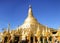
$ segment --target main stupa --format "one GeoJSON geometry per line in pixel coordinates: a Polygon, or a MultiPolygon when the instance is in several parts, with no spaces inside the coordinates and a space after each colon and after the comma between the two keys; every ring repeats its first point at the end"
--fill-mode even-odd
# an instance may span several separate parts
{"type": "Polygon", "coordinates": [[[39,30],[42,30],[40,31],[45,30],[45,32],[47,27],[49,31],[49,29],[53,31],[53,29],[52,28],[48,28],[48,27],[41,24],[36,20],[38,19],[35,19],[34,15],[33,17],[32,7],[33,6],[29,5],[28,15],[23,24],[17,28],[19,29],[17,30],[22,29],[32,29],[34,31],[38,30],[36,29],[39,28],[39,30]]]}

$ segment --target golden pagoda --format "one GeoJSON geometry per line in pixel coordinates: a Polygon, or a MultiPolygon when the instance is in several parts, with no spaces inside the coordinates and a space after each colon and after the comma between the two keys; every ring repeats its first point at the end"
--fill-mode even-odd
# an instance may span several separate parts
{"type": "Polygon", "coordinates": [[[24,22],[21,26],[17,27],[16,30],[10,30],[9,26],[8,29],[8,31],[4,31],[4,32],[0,34],[0,40],[1,38],[0,42],[3,43],[53,43],[57,42],[58,43],[60,40],[60,36],[59,33],[60,35],[60,31],[58,31],[52,28],[50,28],[41,24],[37,21],[33,15],[32,8],[30,4],[29,6],[28,15],[24,22]],[[58,35],[59,35],[59,36],[58,36],[58,35]]]}

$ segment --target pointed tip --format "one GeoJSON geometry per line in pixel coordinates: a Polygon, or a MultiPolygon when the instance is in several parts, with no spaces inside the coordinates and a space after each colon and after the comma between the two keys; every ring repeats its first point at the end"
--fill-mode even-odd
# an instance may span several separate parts
{"type": "Polygon", "coordinates": [[[29,9],[30,8],[33,6],[29,5],[29,9]]]}
{"type": "Polygon", "coordinates": [[[31,17],[33,16],[32,12],[32,8],[31,5],[29,5],[28,16],[31,17]]]}
{"type": "Polygon", "coordinates": [[[10,23],[7,25],[10,26],[10,23]]]}
{"type": "Polygon", "coordinates": [[[8,33],[10,30],[10,22],[8,25],[8,33]]]}

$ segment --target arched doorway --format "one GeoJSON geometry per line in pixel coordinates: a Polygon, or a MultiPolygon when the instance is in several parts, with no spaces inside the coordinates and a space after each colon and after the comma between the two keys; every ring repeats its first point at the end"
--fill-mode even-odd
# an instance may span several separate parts
{"type": "Polygon", "coordinates": [[[4,38],[4,43],[7,43],[8,39],[8,37],[6,35],[4,38]]]}
{"type": "Polygon", "coordinates": [[[50,36],[49,39],[49,41],[52,41],[52,36],[50,36]]]}
{"type": "Polygon", "coordinates": [[[48,41],[46,37],[45,39],[45,43],[48,43],[48,41]]]}
{"type": "Polygon", "coordinates": [[[31,43],[33,43],[33,36],[31,36],[30,39],[31,43]]]}
{"type": "Polygon", "coordinates": [[[22,41],[19,43],[28,43],[29,41],[26,36],[24,40],[20,40],[22,41]]]}
{"type": "Polygon", "coordinates": [[[35,37],[35,42],[37,43],[37,40],[38,42],[36,35],[35,37]]]}
{"type": "Polygon", "coordinates": [[[14,36],[14,40],[13,43],[18,43],[19,41],[19,36],[15,35],[17,36],[14,36]]]}
{"type": "Polygon", "coordinates": [[[43,43],[43,37],[41,35],[40,39],[41,43],[43,43]]]}

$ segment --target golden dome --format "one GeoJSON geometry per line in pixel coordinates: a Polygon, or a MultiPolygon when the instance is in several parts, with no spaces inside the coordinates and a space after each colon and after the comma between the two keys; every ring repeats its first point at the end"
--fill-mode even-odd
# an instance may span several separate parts
{"type": "Polygon", "coordinates": [[[38,23],[36,19],[34,17],[32,12],[32,8],[30,4],[28,12],[28,16],[25,21],[24,23],[38,23]]]}
{"type": "MultiPolygon", "coordinates": [[[[33,14],[31,5],[29,6],[28,15],[23,24],[17,28],[17,30],[20,29],[24,30],[27,29],[31,29],[32,31],[33,32],[34,31],[35,33],[39,25],[39,29],[40,29],[42,33],[43,27],[45,31],[46,29],[46,27],[38,22],[34,17],[33,14]]],[[[49,29],[50,29],[50,28],[49,27],[49,29]]]]}
{"type": "Polygon", "coordinates": [[[22,26],[21,24],[21,28],[30,28],[34,27],[35,25],[37,27],[39,23],[37,21],[34,17],[32,12],[32,8],[31,5],[29,6],[28,15],[23,24],[22,26]],[[31,26],[32,26],[32,27],[31,27],[31,26]]]}

